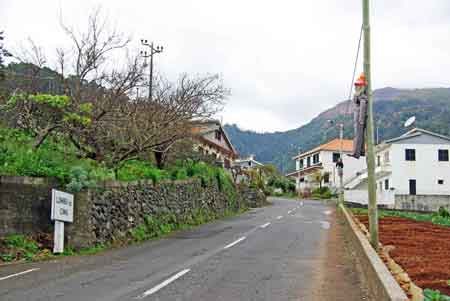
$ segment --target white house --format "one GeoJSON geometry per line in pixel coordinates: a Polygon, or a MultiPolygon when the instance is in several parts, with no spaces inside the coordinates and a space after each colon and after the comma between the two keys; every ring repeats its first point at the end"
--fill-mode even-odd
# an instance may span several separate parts
{"type": "MultiPolygon", "coordinates": [[[[421,129],[415,128],[399,137],[388,140],[377,146],[375,151],[376,157],[376,166],[375,175],[377,186],[377,203],[399,209],[409,209],[430,211],[437,210],[440,206],[449,207],[450,203],[450,164],[449,160],[450,138],[445,136],[421,129]]],[[[367,170],[361,170],[359,174],[345,183],[346,190],[345,195],[346,201],[358,203],[367,204],[367,170]]]]}
{"type": "Polygon", "coordinates": [[[255,161],[254,155],[250,155],[249,157],[242,159],[238,159],[234,161],[234,165],[236,166],[236,165],[241,167],[241,169],[245,170],[252,169],[256,167],[260,167],[264,166],[264,165],[256,160],[255,161]]]}
{"type": "MultiPolygon", "coordinates": [[[[304,192],[307,190],[311,190],[319,185],[313,180],[313,174],[318,171],[322,172],[325,175],[323,185],[334,189],[338,187],[339,183],[339,177],[337,171],[336,164],[340,157],[339,149],[340,149],[340,139],[334,139],[309,151],[302,153],[292,158],[296,161],[296,171],[288,174],[287,176],[295,178],[297,190],[300,192],[304,192]]],[[[358,159],[348,156],[352,152],[353,146],[353,141],[351,140],[343,139],[342,143],[344,171],[343,174],[343,178],[344,182],[352,178],[357,172],[366,166],[365,157],[358,159]]]]}

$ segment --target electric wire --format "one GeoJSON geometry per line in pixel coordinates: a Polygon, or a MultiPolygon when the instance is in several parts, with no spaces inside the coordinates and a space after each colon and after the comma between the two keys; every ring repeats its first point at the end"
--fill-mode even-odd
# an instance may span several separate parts
{"type": "Polygon", "coordinates": [[[353,73],[350,86],[349,93],[347,101],[346,115],[348,115],[351,102],[351,95],[353,90],[353,86],[358,62],[361,45],[362,38],[363,32],[363,25],[361,25],[360,33],[359,38],[356,55],[354,66],[353,73]]]}

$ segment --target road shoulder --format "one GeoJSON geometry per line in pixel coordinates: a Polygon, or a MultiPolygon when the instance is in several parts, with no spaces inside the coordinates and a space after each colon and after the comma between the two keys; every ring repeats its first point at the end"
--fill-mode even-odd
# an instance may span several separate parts
{"type": "Polygon", "coordinates": [[[346,232],[342,219],[338,218],[338,214],[334,208],[330,218],[332,221],[330,229],[326,240],[322,249],[323,263],[314,280],[313,292],[312,296],[314,301],[323,301],[328,300],[341,301],[355,301],[366,300],[370,301],[374,300],[370,296],[362,274],[362,270],[356,256],[353,256],[350,243],[349,233],[346,232]]]}

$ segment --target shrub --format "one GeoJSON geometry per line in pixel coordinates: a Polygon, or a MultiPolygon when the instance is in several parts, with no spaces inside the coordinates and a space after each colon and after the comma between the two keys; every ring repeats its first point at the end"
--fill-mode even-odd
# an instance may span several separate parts
{"type": "Polygon", "coordinates": [[[0,254],[2,261],[9,261],[22,259],[22,258],[28,261],[32,260],[37,253],[39,252],[39,248],[38,244],[34,241],[28,238],[23,235],[11,235],[3,238],[3,243],[6,248],[9,252],[5,254],[0,254]]]}
{"type": "Polygon", "coordinates": [[[450,218],[450,214],[446,208],[444,207],[440,207],[438,211],[438,215],[441,217],[446,218],[450,218]]]}

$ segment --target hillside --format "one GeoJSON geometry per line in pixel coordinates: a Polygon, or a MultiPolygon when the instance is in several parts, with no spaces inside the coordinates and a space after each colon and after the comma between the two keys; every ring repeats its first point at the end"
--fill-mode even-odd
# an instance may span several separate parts
{"type": "MultiPolygon", "coordinates": [[[[347,111],[347,102],[339,104],[332,108],[321,113],[306,124],[296,129],[283,132],[265,133],[259,133],[241,130],[236,124],[224,126],[242,157],[252,153],[262,162],[275,164],[283,173],[292,170],[294,165],[291,157],[297,153],[299,149],[308,150],[332,138],[338,137],[338,130],[329,126],[327,120],[334,120],[343,121],[345,126],[344,134],[345,138],[352,138],[353,131],[351,106],[347,111]]],[[[450,136],[450,88],[411,89],[413,90],[397,89],[388,87],[374,91],[374,116],[379,128],[379,137],[380,141],[400,135],[405,131],[403,124],[406,119],[414,114],[417,118],[416,126],[450,136]]]]}

